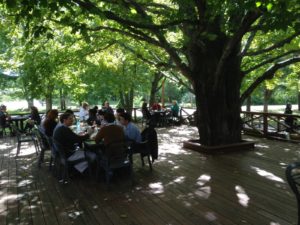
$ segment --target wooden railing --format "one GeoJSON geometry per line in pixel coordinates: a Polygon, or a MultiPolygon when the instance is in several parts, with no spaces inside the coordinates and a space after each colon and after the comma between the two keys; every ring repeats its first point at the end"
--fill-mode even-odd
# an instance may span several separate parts
{"type": "Polygon", "coordinates": [[[291,136],[287,131],[293,129],[284,122],[287,117],[293,117],[294,121],[297,121],[300,117],[299,115],[291,115],[276,113],[253,112],[246,111],[242,111],[241,116],[243,123],[243,129],[245,133],[250,134],[257,135],[265,137],[270,138],[289,139],[300,135],[300,130],[294,128],[291,136]]]}

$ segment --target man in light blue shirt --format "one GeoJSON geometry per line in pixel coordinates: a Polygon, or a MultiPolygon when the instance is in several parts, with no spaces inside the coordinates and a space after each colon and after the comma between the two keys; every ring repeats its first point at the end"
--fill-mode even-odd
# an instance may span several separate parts
{"type": "Polygon", "coordinates": [[[124,127],[125,136],[127,140],[137,142],[141,142],[141,135],[140,131],[136,125],[131,122],[131,116],[127,113],[123,113],[119,115],[120,119],[120,122],[124,127]]]}

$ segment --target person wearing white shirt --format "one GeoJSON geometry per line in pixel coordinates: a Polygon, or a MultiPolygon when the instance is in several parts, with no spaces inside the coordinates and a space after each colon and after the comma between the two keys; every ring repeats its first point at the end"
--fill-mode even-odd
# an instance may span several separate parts
{"type": "Polygon", "coordinates": [[[83,102],[82,105],[82,107],[80,107],[79,116],[80,121],[84,121],[88,119],[89,115],[88,109],[89,111],[89,106],[87,102],[83,102]]]}

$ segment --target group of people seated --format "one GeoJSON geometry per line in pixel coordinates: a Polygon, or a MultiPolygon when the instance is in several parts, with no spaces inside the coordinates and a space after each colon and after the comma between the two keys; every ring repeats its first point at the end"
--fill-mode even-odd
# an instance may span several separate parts
{"type": "MultiPolygon", "coordinates": [[[[5,105],[1,105],[0,108],[0,136],[3,136],[3,134],[6,128],[10,129],[10,133],[13,137],[14,134],[11,126],[12,120],[11,116],[7,113],[7,108],[5,105]]],[[[30,114],[28,118],[25,122],[26,122],[24,129],[20,131],[26,133],[31,131],[35,124],[36,125],[40,125],[41,121],[41,118],[38,111],[37,107],[33,106],[31,106],[30,109],[31,110],[30,114]]]]}
{"type": "Polygon", "coordinates": [[[111,143],[122,141],[132,143],[141,142],[141,133],[137,126],[132,121],[131,115],[121,108],[117,109],[115,116],[109,104],[105,104],[107,111],[103,108],[97,111],[96,107],[89,109],[85,102],[81,107],[89,112],[89,116],[84,116],[84,118],[79,115],[79,122],[86,123],[90,126],[90,129],[77,133],[72,130],[72,127],[77,119],[72,111],[68,110],[64,113],[60,115],[59,121],[57,121],[58,116],[58,112],[56,109],[50,110],[47,114],[45,119],[42,123],[41,126],[47,136],[53,138],[54,142],[58,142],[63,148],[65,152],[65,155],[69,161],[81,161],[74,167],[80,172],[84,171],[88,166],[87,162],[83,162],[86,156],[90,161],[94,161],[96,157],[101,157],[101,153],[105,148],[105,146],[111,143]],[[78,146],[82,146],[83,142],[89,139],[94,140],[100,149],[97,153],[90,151],[85,152],[81,149],[77,150],[78,146]]]}
{"type": "Polygon", "coordinates": [[[148,106],[147,102],[143,102],[142,107],[142,111],[143,117],[147,119],[149,123],[154,124],[154,126],[162,125],[162,121],[166,121],[166,119],[172,121],[179,118],[179,106],[176,100],[173,100],[170,109],[163,109],[161,105],[157,102],[153,103],[149,109],[148,106]]]}

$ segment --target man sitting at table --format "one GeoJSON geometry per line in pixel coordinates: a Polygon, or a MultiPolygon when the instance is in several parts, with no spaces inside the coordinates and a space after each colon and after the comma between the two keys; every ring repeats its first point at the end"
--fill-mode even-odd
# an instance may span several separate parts
{"type": "MultiPolygon", "coordinates": [[[[83,162],[78,163],[74,166],[79,172],[83,172],[88,166],[88,162],[83,160],[85,160],[85,155],[83,150],[76,150],[76,145],[81,145],[83,141],[87,140],[89,138],[89,134],[80,134],[78,135],[73,132],[70,128],[70,127],[73,123],[74,118],[73,114],[65,113],[60,116],[60,120],[61,124],[58,124],[55,129],[53,133],[53,138],[54,140],[62,145],[64,152],[68,161],[73,161],[82,160],[83,162]]],[[[86,155],[90,160],[91,161],[95,160],[96,156],[95,153],[90,152],[86,152],[86,155]]]]}
{"type": "Polygon", "coordinates": [[[105,113],[104,116],[105,124],[99,131],[94,138],[94,139],[97,144],[103,141],[104,145],[107,145],[113,142],[117,142],[124,141],[125,139],[123,128],[115,123],[115,118],[113,114],[111,113],[105,113]]]}
{"type": "Polygon", "coordinates": [[[136,142],[141,142],[141,135],[140,131],[136,125],[131,122],[132,120],[131,115],[127,113],[124,113],[120,115],[120,121],[121,123],[124,127],[124,129],[126,140],[136,142]]]}

